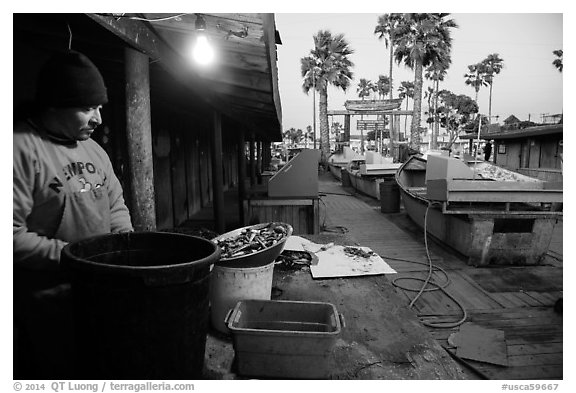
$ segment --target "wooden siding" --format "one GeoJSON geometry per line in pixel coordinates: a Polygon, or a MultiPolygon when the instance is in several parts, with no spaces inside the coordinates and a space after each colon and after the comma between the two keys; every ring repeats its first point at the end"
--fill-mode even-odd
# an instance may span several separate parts
{"type": "Polygon", "coordinates": [[[154,180],[156,205],[157,225],[157,229],[164,229],[174,227],[174,218],[172,212],[173,211],[171,191],[171,176],[170,153],[169,151],[171,144],[169,132],[164,129],[156,129],[152,127],[153,139],[159,143],[164,143],[163,148],[153,147],[154,180]]]}
{"type": "Polygon", "coordinates": [[[200,189],[201,191],[200,174],[199,147],[199,140],[197,134],[189,133],[185,135],[187,140],[186,145],[188,161],[186,161],[187,167],[186,166],[187,192],[188,213],[190,217],[201,209],[201,202],[200,189]]]}
{"type": "Polygon", "coordinates": [[[554,139],[550,140],[545,140],[545,139],[541,141],[541,154],[540,161],[538,167],[541,168],[560,168],[560,161],[558,152],[559,146],[558,140],[554,139]]]}
{"type": "Polygon", "coordinates": [[[494,153],[495,157],[495,163],[501,166],[515,171],[524,170],[551,169],[562,169],[562,147],[560,143],[562,139],[562,134],[553,134],[550,135],[520,139],[503,139],[495,141],[494,153]],[[503,145],[507,148],[504,154],[498,153],[498,145],[503,145]]]}
{"type": "Polygon", "coordinates": [[[186,159],[194,159],[191,157],[186,157],[185,140],[183,130],[177,128],[172,134],[172,142],[173,149],[171,149],[171,172],[173,208],[174,226],[178,226],[188,218],[188,213],[186,183],[187,176],[186,169],[186,159]]]}
{"type": "Polygon", "coordinates": [[[527,165],[531,168],[536,168],[540,167],[540,163],[541,145],[538,143],[533,139],[529,139],[530,152],[529,161],[529,165],[527,165]]]}
{"type": "Polygon", "coordinates": [[[246,202],[247,216],[250,224],[276,221],[290,224],[293,228],[293,235],[306,234],[319,234],[319,208],[319,199],[286,200],[274,199],[251,199],[246,202]]]}

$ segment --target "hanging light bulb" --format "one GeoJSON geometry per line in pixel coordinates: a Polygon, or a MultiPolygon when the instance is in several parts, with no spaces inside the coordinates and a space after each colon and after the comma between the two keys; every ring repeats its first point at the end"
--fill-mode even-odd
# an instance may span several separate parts
{"type": "Polygon", "coordinates": [[[199,35],[196,40],[194,45],[192,54],[195,61],[202,65],[207,65],[212,63],[214,59],[214,51],[212,47],[208,41],[207,37],[203,35],[199,35]]]}
{"type": "Polygon", "coordinates": [[[203,65],[207,65],[212,63],[214,59],[214,51],[207,38],[205,34],[206,26],[206,21],[200,14],[196,14],[195,29],[197,33],[197,36],[192,48],[192,57],[197,64],[203,65]]]}

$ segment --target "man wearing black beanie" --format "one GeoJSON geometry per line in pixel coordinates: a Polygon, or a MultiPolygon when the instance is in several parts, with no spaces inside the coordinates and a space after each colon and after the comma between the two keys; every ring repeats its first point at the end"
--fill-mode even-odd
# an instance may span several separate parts
{"type": "Polygon", "coordinates": [[[128,209],[125,204],[121,187],[106,152],[89,136],[102,123],[101,108],[108,100],[106,87],[102,76],[94,64],[83,54],[73,51],[68,51],[50,58],[38,75],[36,98],[41,112],[13,126],[13,213],[14,319],[23,342],[21,371],[23,378],[53,379],[69,376],[66,363],[71,357],[66,347],[71,337],[63,337],[68,327],[62,321],[68,320],[66,310],[69,285],[59,268],[61,250],[66,244],[99,234],[133,231],[128,209]]]}

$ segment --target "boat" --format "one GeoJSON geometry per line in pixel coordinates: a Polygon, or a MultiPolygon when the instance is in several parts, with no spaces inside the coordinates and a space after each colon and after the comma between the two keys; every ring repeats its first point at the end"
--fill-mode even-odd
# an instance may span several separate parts
{"type": "Polygon", "coordinates": [[[347,167],[351,160],[358,159],[362,159],[364,158],[357,153],[348,146],[344,146],[341,152],[332,154],[328,160],[328,167],[331,173],[337,180],[342,181],[342,176],[341,171],[347,167]]]}
{"type": "Polygon", "coordinates": [[[562,183],[546,182],[504,169],[492,163],[475,160],[466,161],[442,155],[430,155],[426,157],[413,155],[403,164],[395,175],[405,210],[411,219],[433,237],[449,246],[468,258],[467,263],[473,266],[504,265],[540,265],[549,247],[554,227],[562,214],[556,207],[562,203],[562,183]]]}
{"type": "Polygon", "coordinates": [[[345,101],[345,106],[346,110],[353,111],[384,111],[395,110],[399,108],[402,103],[403,99],[399,98],[395,99],[371,100],[349,100],[345,101]]]}
{"type": "Polygon", "coordinates": [[[341,172],[344,167],[345,169],[348,162],[328,162],[328,167],[330,171],[330,172],[337,180],[341,181],[342,179],[342,174],[341,172]]]}
{"type": "Polygon", "coordinates": [[[367,152],[366,160],[363,158],[351,160],[346,167],[350,182],[350,186],[356,190],[375,199],[380,200],[380,183],[389,180],[391,182],[402,163],[393,163],[392,158],[385,158],[379,155],[381,157],[379,162],[374,162],[374,159],[370,160],[370,152],[367,152]],[[367,159],[370,163],[367,164],[367,159]]]}

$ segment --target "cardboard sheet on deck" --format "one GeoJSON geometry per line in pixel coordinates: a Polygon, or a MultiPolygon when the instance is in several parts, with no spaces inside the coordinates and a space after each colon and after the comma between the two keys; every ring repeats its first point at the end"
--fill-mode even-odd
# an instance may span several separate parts
{"type": "MultiPolygon", "coordinates": [[[[345,277],[369,275],[390,274],[397,273],[381,257],[375,254],[368,258],[359,256],[352,256],[347,254],[344,250],[346,246],[334,245],[333,243],[327,244],[317,244],[303,238],[296,236],[292,236],[288,238],[284,249],[295,251],[307,251],[315,254],[318,259],[318,263],[310,266],[311,271],[313,278],[322,278],[345,277]]],[[[367,247],[349,246],[361,249],[366,252],[373,251],[367,247]]]]}
{"type": "Polygon", "coordinates": [[[456,355],[464,359],[468,359],[483,362],[505,366],[508,366],[507,347],[504,331],[496,329],[487,328],[467,322],[460,326],[459,332],[451,334],[448,339],[449,344],[457,347],[456,355]]]}

